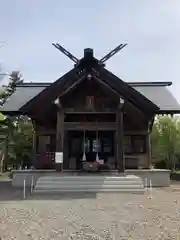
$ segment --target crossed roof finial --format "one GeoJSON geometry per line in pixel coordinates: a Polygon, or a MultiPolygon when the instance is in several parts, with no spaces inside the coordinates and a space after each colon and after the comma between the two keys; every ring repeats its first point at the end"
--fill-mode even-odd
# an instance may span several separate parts
{"type": "MultiPolygon", "coordinates": [[[[99,60],[98,61],[100,65],[104,65],[104,63],[114,55],[124,48],[124,47],[128,45],[126,44],[121,44],[119,45],[115,48],[112,50],[102,58],[99,60]]],[[[64,54],[74,62],[76,63],[74,64],[79,64],[80,60],[80,59],[77,58],[71,53],[59,44],[57,43],[52,43],[52,45],[64,54]]],[[[90,55],[91,54],[93,58],[93,50],[89,48],[86,49],[84,49],[84,57],[86,57],[86,55],[90,55]]]]}

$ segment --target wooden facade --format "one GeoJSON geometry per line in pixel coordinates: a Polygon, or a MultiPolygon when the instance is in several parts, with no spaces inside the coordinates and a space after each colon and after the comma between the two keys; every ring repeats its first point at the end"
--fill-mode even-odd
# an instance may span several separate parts
{"type": "MultiPolygon", "coordinates": [[[[48,129],[37,124],[35,125],[36,133],[36,142],[35,149],[36,147],[35,166],[37,168],[44,169],[57,167],[55,163],[55,152],[63,152],[64,159],[63,160],[63,169],[70,169],[75,170],[80,169],[80,162],[82,162],[84,144],[88,145],[88,141],[91,146],[85,148],[86,155],[91,154],[89,161],[96,161],[96,154],[91,153],[97,151],[93,145],[98,140],[100,141],[100,150],[98,149],[99,158],[102,158],[108,166],[109,169],[117,169],[122,172],[123,172],[125,168],[136,168],[140,167],[147,168],[151,165],[149,139],[149,133],[148,128],[136,129],[128,123],[124,124],[124,113],[121,111],[115,114],[114,113],[115,122],[92,122],[88,121],[66,122],[66,118],[68,114],[65,113],[65,118],[57,116],[57,124],[56,128],[48,129]],[[124,125],[130,128],[132,130],[125,130],[124,125]]],[[[86,113],[93,118],[96,113],[86,113]]],[[[101,113],[102,118],[103,118],[105,114],[101,113]]],[[[78,117],[83,117],[80,113],[78,117]]],[[[135,115],[132,119],[137,117],[135,115]]]]}
{"type": "Polygon", "coordinates": [[[151,163],[150,155],[149,136],[154,116],[158,110],[157,106],[127,84],[100,65],[97,59],[90,55],[86,56],[69,72],[46,88],[20,109],[21,112],[30,116],[33,122],[35,132],[34,141],[34,164],[36,168],[47,169],[54,168],[58,170],[82,170],[85,162],[86,165],[95,163],[100,160],[102,164],[97,165],[107,170],[117,170],[122,173],[127,168],[148,168],[151,163]],[[55,156],[57,152],[63,153],[63,164],[56,163],[55,156]]]}
{"type": "Polygon", "coordinates": [[[99,60],[94,57],[92,49],[85,49],[83,58],[79,60],[58,44],[53,44],[56,48],[62,52],[75,63],[74,68],[56,81],[52,83],[24,83],[16,86],[16,90],[4,104],[1,112],[6,115],[26,115],[31,118],[34,128],[32,159],[34,167],[38,169],[74,170],[107,170],[117,170],[122,173],[126,169],[149,168],[151,164],[151,156],[150,135],[155,115],[158,114],[180,114],[180,106],[167,87],[171,85],[171,82],[125,82],[105,68],[105,61],[127,45],[121,44],[99,60]],[[62,165],[56,162],[58,152],[64,156],[62,165]]]}

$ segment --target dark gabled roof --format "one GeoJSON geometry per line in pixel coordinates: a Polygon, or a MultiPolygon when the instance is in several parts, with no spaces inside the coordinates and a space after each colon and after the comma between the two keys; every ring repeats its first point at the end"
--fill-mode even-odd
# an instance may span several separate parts
{"type": "Polygon", "coordinates": [[[38,85],[32,85],[31,87],[31,84],[25,85],[27,84],[22,84],[16,87],[16,91],[8,98],[4,105],[2,109],[2,112],[13,112],[11,113],[19,112],[21,107],[22,107],[28,102],[31,100],[38,94],[45,89],[45,87],[41,85],[37,86],[38,85]]]}
{"type": "MultiPolygon", "coordinates": [[[[170,91],[167,87],[167,86],[171,86],[172,82],[128,82],[129,85],[138,91],[155,104],[160,108],[158,113],[180,113],[180,106],[179,104],[170,91]]],[[[33,98],[47,87],[51,85],[51,83],[39,82],[33,82],[31,83],[24,83],[20,85],[18,85],[15,92],[7,101],[4,105],[2,111],[3,112],[9,112],[13,113],[17,112],[28,102],[33,99],[33,98]]]]}
{"type": "Polygon", "coordinates": [[[104,83],[108,85],[111,89],[116,91],[119,95],[123,97],[141,110],[149,115],[151,115],[158,112],[159,107],[129,85],[125,82],[120,79],[107,70],[101,65],[97,64],[97,60],[93,57],[88,63],[89,59],[82,59],[80,65],[76,67],[63,76],[59,79],[47,87],[38,94],[18,110],[23,113],[27,113],[32,112],[35,108],[39,111],[43,111],[43,109],[49,105],[59,96],[65,91],[69,89],[74,87],[79,82],[84,80],[89,72],[92,74],[92,77],[101,79],[104,83]]]}
{"type": "Polygon", "coordinates": [[[136,86],[135,89],[152,101],[157,104],[160,108],[160,112],[161,114],[174,113],[180,113],[180,105],[168,88],[164,86],[136,86]]]}
{"type": "Polygon", "coordinates": [[[51,105],[54,100],[58,97],[61,91],[63,92],[64,91],[76,81],[82,80],[84,77],[84,71],[79,69],[78,67],[75,67],[67,73],[53,83],[46,87],[41,91],[33,98],[20,108],[19,111],[23,113],[26,113],[33,110],[33,108],[36,108],[36,110],[39,106],[39,112],[45,108],[49,105],[51,105]]]}
{"type": "Polygon", "coordinates": [[[74,68],[56,81],[50,84],[46,83],[25,83],[21,85],[17,86],[16,90],[9,99],[4,105],[2,111],[3,112],[13,113],[17,112],[25,114],[34,112],[35,108],[39,112],[35,114],[41,114],[41,111],[51,105],[54,100],[62,94],[66,94],[69,90],[73,89],[80,83],[86,79],[87,74],[91,73],[92,77],[97,81],[109,88],[115,93],[127,100],[137,107],[141,110],[148,115],[165,112],[171,111],[172,113],[179,112],[180,114],[180,106],[172,95],[166,87],[172,84],[169,82],[160,82],[152,83],[154,82],[142,83],[138,82],[134,83],[129,83],[125,82],[106,69],[104,68],[104,64],[93,56],[93,49],[85,49],[83,59],[78,60],[74,68]]]}

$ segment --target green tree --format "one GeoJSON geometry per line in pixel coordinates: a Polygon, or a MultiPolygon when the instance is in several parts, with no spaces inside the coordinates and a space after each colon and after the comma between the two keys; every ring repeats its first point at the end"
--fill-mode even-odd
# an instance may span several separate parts
{"type": "Polygon", "coordinates": [[[9,148],[9,145],[13,138],[15,128],[14,121],[13,121],[9,118],[7,118],[3,121],[1,121],[0,130],[0,163],[0,172],[1,172],[5,171],[7,167],[7,163],[9,154],[8,152],[9,148]]]}
{"type": "Polygon", "coordinates": [[[32,125],[31,120],[26,117],[20,117],[17,122],[11,141],[9,144],[9,164],[16,166],[20,165],[29,166],[33,163],[31,161],[32,149],[32,135],[33,129],[32,125]]]}
{"type": "Polygon", "coordinates": [[[9,98],[16,89],[17,84],[19,84],[23,83],[22,75],[21,75],[19,71],[12,71],[12,72],[9,76],[9,80],[8,85],[3,85],[3,87],[0,93],[0,103],[1,107],[6,101],[8,97],[9,98]]]}
{"type": "Polygon", "coordinates": [[[167,116],[161,116],[156,118],[153,128],[151,136],[152,148],[152,156],[155,162],[164,161],[168,169],[174,169],[179,155],[180,155],[180,121],[179,117],[174,117],[174,118],[167,116]]]}
{"type": "MultiPolygon", "coordinates": [[[[1,113],[0,130],[0,137],[1,135],[0,142],[0,150],[1,148],[0,156],[0,171],[2,171],[6,170],[8,161],[9,153],[9,149],[8,149],[11,142],[13,142],[14,131],[16,130],[15,125],[18,121],[18,118],[16,117],[6,116],[3,120],[3,116],[1,113]]],[[[2,107],[3,105],[6,101],[16,89],[16,85],[22,83],[23,81],[19,72],[17,71],[13,71],[9,76],[9,81],[8,85],[3,86],[3,87],[0,93],[0,106],[2,107]]]]}

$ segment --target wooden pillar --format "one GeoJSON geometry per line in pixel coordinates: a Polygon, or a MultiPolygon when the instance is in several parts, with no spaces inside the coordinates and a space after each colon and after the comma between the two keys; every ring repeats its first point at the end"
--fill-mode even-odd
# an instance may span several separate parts
{"type": "Polygon", "coordinates": [[[151,142],[150,133],[148,133],[148,135],[146,137],[146,149],[148,161],[147,165],[148,163],[148,166],[146,167],[151,168],[152,162],[152,157],[151,146],[151,142]]]}
{"type": "Polygon", "coordinates": [[[154,121],[154,115],[151,120],[149,122],[148,129],[148,133],[146,137],[146,151],[148,160],[147,165],[148,168],[151,168],[152,166],[152,151],[151,146],[152,148],[151,143],[151,134],[154,121]]]}
{"type": "Polygon", "coordinates": [[[113,170],[117,170],[118,169],[117,160],[117,131],[115,131],[114,134],[114,151],[115,155],[114,153],[115,158],[113,168],[113,170]]]}
{"type": "Polygon", "coordinates": [[[68,131],[64,131],[64,137],[63,152],[63,169],[69,169],[69,165],[68,152],[68,131]]]}
{"type": "Polygon", "coordinates": [[[124,150],[124,141],[123,124],[123,117],[122,106],[120,106],[116,114],[116,144],[117,142],[116,154],[117,168],[118,172],[123,172],[125,171],[125,167],[124,150]]]}
{"type": "Polygon", "coordinates": [[[32,162],[33,168],[37,165],[37,161],[36,163],[37,159],[37,139],[36,128],[36,124],[35,120],[32,119],[32,124],[33,128],[32,135],[32,162]]]}
{"type": "MultiPolygon", "coordinates": [[[[57,115],[57,120],[56,137],[56,153],[62,153],[63,155],[63,150],[64,134],[64,113],[62,108],[58,108],[57,115]]],[[[60,171],[63,169],[63,163],[56,163],[56,168],[59,172],[60,171]]]]}
{"type": "Polygon", "coordinates": [[[33,167],[36,166],[36,162],[37,160],[36,156],[37,148],[36,150],[37,142],[37,138],[35,130],[33,130],[33,131],[32,135],[33,133],[32,140],[32,163],[33,167]]]}

